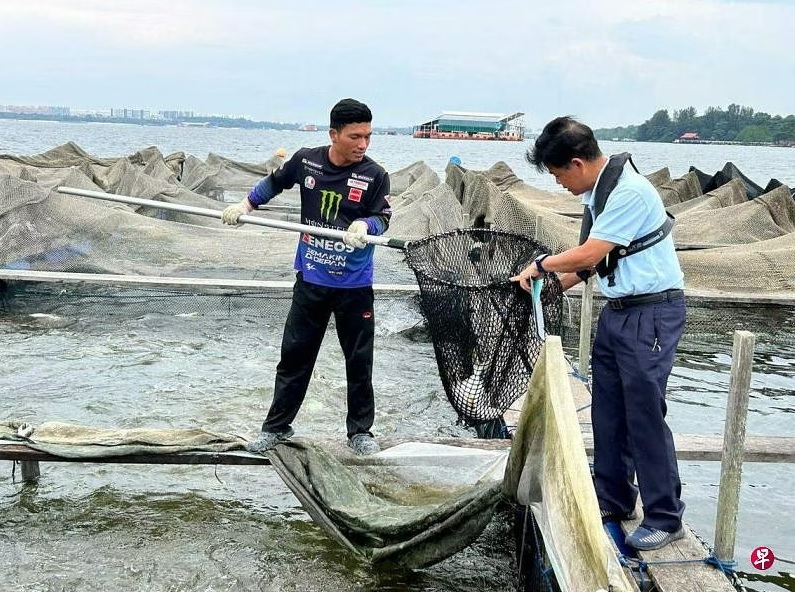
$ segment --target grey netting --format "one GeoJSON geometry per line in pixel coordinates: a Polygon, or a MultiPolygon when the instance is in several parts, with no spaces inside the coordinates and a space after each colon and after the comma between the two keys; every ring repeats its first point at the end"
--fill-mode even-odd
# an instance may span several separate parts
{"type": "Polygon", "coordinates": [[[413,187],[392,200],[393,214],[387,235],[408,239],[422,238],[432,234],[438,233],[460,227],[465,224],[461,204],[447,184],[438,184],[422,193],[413,187]]]}
{"type": "MultiPolygon", "coordinates": [[[[280,233],[285,237],[279,240],[268,240],[263,233],[222,229],[220,220],[215,221],[214,228],[201,225],[172,222],[141,215],[127,206],[61,194],[34,183],[5,175],[0,177],[0,226],[2,266],[7,268],[47,271],[120,274],[155,276],[258,279],[263,259],[271,263],[268,279],[286,279],[290,277],[295,243],[295,233],[280,233]]],[[[81,188],[98,189],[86,179],[71,178],[71,185],[81,188]]],[[[217,211],[224,207],[217,202],[213,202],[217,211]]]]}
{"type": "Polygon", "coordinates": [[[420,568],[436,563],[463,549],[476,539],[491,519],[497,504],[502,498],[502,478],[507,458],[507,451],[486,451],[423,443],[407,443],[394,446],[375,456],[356,458],[349,452],[340,451],[331,446],[292,441],[267,453],[278,473],[296,495],[312,518],[335,540],[374,563],[388,561],[410,568],[420,568]]]}
{"type": "MultiPolygon", "coordinates": [[[[154,277],[183,277],[249,280],[291,280],[297,233],[250,226],[230,228],[215,218],[138,206],[128,206],[57,193],[58,185],[107,192],[221,211],[226,204],[191,190],[182,183],[183,163],[197,160],[179,155],[165,158],[153,147],[127,157],[99,159],[89,156],[72,143],[32,157],[0,156],[0,214],[0,267],[40,271],[121,274],[154,277]]],[[[274,163],[265,163],[258,168],[244,163],[233,163],[211,155],[203,176],[196,175],[198,166],[193,166],[189,181],[192,186],[216,193],[222,190],[233,192],[244,186],[252,186],[274,163]]],[[[399,252],[383,248],[377,258],[390,262],[378,268],[377,282],[398,283],[411,281],[411,272],[399,263],[401,256],[399,252]]],[[[297,210],[298,190],[290,190],[276,200],[285,207],[297,210]]],[[[254,215],[281,219],[297,218],[294,211],[267,210],[254,215]]]]}
{"type": "Polygon", "coordinates": [[[232,161],[216,154],[210,153],[205,163],[193,156],[189,156],[185,159],[182,169],[181,182],[188,189],[197,193],[222,200],[226,191],[248,192],[261,179],[280,166],[285,160],[283,156],[275,155],[263,164],[255,164],[232,161]]]}
{"type": "MultiPolygon", "coordinates": [[[[770,312],[770,306],[792,307],[795,272],[795,233],[793,229],[793,200],[786,197],[792,190],[771,181],[768,193],[749,201],[740,182],[733,179],[704,196],[695,173],[691,171],[678,179],[671,180],[666,168],[649,175],[668,206],[677,218],[673,233],[689,294],[686,332],[697,334],[724,334],[739,328],[779,335],[791,329],[786,323],[775,327],[766,318],[755,314],[759,308],[770,312]]],[[[545,191],[528,185],[517,177],[501,162],[482,174],[487,181],[501,190],[498,196],[492,191],[470,194],[476,200],[484,196],[478,211],[488,211],[494,228],[526,234],[555,254],[578,245],[582,205],[579,199],[563,191],[545,191]]],[[[566,299],[564,324],[576,334],[580,314],[579,299],[566,299]]],[[[457,171],[452,184],[466,191],[465,174],[457,171]]],[[[603,300],[594,301],[594,324],[603,300]]],[[[448,166],[448,184],[452,178],[448,166]]]]}
{"type": "MultiPolygon", "coordinates": [[[[180,152],[165,156],[152,146],[125,157],[97,158],[70,143],[35,156],[0,155],[0,267],[43,271],[104,273],[167,277],[178,276],[243,280],[291,280],[296,234],[246,225],[231,230],[217,220],[189,214],[118,205],[52,192],[61,185],[221,210],[220,196],[236,199],[281,159],[276,157],[263,164],[239,163],[211,154],[205,162],[180,152]]],[[[795,271],[792,203],[785,198],[791,189],[771,181],[766,192],[752,200],[747,199],[750,185],[730,162],[712,177],[695,170],[673,180],[665,167],[649,175],[677,220],[673,233],[689,289],[747,299],[755,294],[782,299],[790,298],[795,271]],[[705,177],[703,188],[698,175],[705,177]]],[[[579,200],[563,191],[548,191],[526,185],[501,161],[480,174],[449,163],[444,184],[426,164],[418,162],[392,174],[394,215],[388,236],[413,240],[463,227],[484,227],[526,234],[554,253],[577,245],[581,213],[579,200]]],[[[376,249],[376,281],[380,283],[414,283],[398,249],[376,249]]],[[[256,214],[287,221],[300,221],[298,193],[291,190],[256,214]]]]}
{"type": "Polygon", "coordinates": [[[505,163],[499,162],[483,173],[484,177],[493,182],[499,189],[508,193],[522,203],[532,204],[534,208],[538,208],[556,214],[581,218],[583,207],[580,201],[567,192],[542,190],[528,185],[521,181],[505,163]]]}
{"type": "MultiPolygon", "coordinates": [[[[525,393],[532,369],[543,342],[542,329],[536,325],[531,297],[508,278],[519,272],[544,251],[542,246],[526,236],[499,231],[472,228],[455,230],[410,243],[407,249],[406,260],[415,273],[420,287],[421,307],[431,335],[441,379],[449,401],[462,419],[475,422],[500,418],[513,402],[525,393]]],[[[546,332],[559,333],[562,313],[560,285],[554,277],[547,276],[543,293],[543,309],[546,332]]]]}
{"type": "MultiPolygon", "coordinates": [[[[673,232],[675,243],[681,247],[685,245],[699,245],[703,247],[723,246],[744,243],[753,243],[786,235],[795,232],[795,203],[786,187],[781,186],[751,201],[735,201],[732,196],[715,195],[699,203],[698,206],[677,214],[677,220],[673,232]],[[731,220],[731,224],[727,224],[726,220],[731,220]],[[707,236],[709,242],[704,242],[707,236]],[[722,208],[720,212],[715,211],[722,208]]],[[[724,189],[738,188],[737,181],[733,181],[714,191],[716,195],[724,189]]]]}
{"type": "MultiPolygon", "coordinates": [[[[686,287],[722,299],[729,293],[741,298],[750,298],[754,295],[778,297],[783,301],[791,300],[795,273],[795,219],[790,188],[780,185],[752,200],[748,200],[743,183],[737,176],[705,196],[693,171],[657,187],[665,202],[677,216],[673,234],[685,276],[686,287]]],[[[504,164],[499,163],[483,174],[503,189],[503,198],[494,206],[494,227],[528,234],[555,253],[578,245],[581,207],[578,199],[566,193],[546,191],[531,187],[514,176],[504,164]]],[[[666,175],[657,171],[651,178],[666,181],[666,175]]]]}
{"type": "MultiPolygon", "coordinates": [[[[311,516],[333,539],[373,563],[390,561],[409,568],[425,567],[442,560],[466,547],[477,538],[491,519],[501,494],[507,451],[487,451],[434,444],[406,443],[393,446],[376,456],[361,458],[334,442],[317,444],[297,439],[281,445],[268,453],[271,463],[311,516]]],[[[34,425],[9,419],[0,423],[0,443],[23,443],[29,447],[56,456],[87,461],[130,455],[152,455],[199,451],[216,453],[243,449],[247,441],[243,437],[195,428],[103,428],[55,421],[34,425]]]]}
{"type": "Polygon", "coordinates": [[[175,429],[169,428],[129,428],[125,429],[103,428],[56,421],[33,425],[13,420],[0,422],[0,441],[24,442],[31,448],[59,457],[77,459],[91,459],[140,454],[167,454],[191,451],[222,452],[243,448],[247,440],[239,436],[214,432],[198,428],[175,429]]]}
{"type": "Polygon", "coordinates": [[[766,190],[751,180],[746,176],[731,162],[727,162],[722,169],[711,176],[699,170],[695,167],[690,167],[690,172],[693,172],[697,177],[702,190],[705,193],[712,191],[733,180],[737,182],[742,186],[744,193],[749,200],[763,194],[766,190]]]}
{"type": "Polygon", "coordinates": [[[703,192],[696,175],[691,172],[679,178],[673,179],[669,179],[659,184],[655,185],[666,207],[692,200],[702,195],[703,192]]]}
{"type": "Polygon", "coordinates": [[[671,176],[670,171],[667,166],[660,169],[645,176],[651,183],[657,187],[659,187],[662,185],[671,181],[671,176]]]}
{"type": "Polygon", "coordinates": [[[406,167],[390,173],[390,188],[393,196],[400,196],[402,200],[409,199],[409,188],[412,195],[420,194],[437,186],[441,182],[438,176],[425,162],[419,161],[406,167]]]}
{"type": "Polygon", "coordinates": [[[747,202],[747,200],[740,183],[731,182],[723,186],[705,194],[701,194],[683,201],[671,204],[666,206],[667,211],[673,215],[678,219],[681,214],[690,210],[710,210],[731,205],[747,202]]]}

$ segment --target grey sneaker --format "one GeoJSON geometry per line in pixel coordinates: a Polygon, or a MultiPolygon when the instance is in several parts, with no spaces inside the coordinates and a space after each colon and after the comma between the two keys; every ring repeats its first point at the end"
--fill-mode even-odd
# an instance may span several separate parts
{"type": "Polygon", "coordinates": [[[625,542],[628,546],[638,550],[652,550],[661,548],[676,540],[683,538],[685,534],[684,529],[682,526],[675,532],[670,532],[658,529],[642,526],[638,526],[631,534],[626,537],[625,542]]]}
{"type": "Polygon", "coordinates": [[[279,432],[270,432],[262,431],[256,439],[248,443],[246,447],[249,452],[260,454],[272,449],[278,444],[287,440],[294,434],[293,429],[288,427],[286,430],[279,432]]]}
{"type": "Polygon", "coordinates": [[[357,455],[368,455],[380,452],[380,448],[373,436],[368,433],[357,433],[348,439],[348,445],[357,455]]]}

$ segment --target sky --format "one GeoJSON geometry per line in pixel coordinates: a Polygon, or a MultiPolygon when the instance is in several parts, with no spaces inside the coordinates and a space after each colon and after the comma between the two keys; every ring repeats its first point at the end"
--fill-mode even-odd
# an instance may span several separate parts
{"type": "Polygon", "coordinates": [[[572,115],[595,128],[641,124],[661,109],[673,111],[693,106],[700,115],[709,107],[727,108],[732,103],[776,115],[795,114],[795,42],[791,41],[795,12],[794,0],[397,0],[1,0],[0,5],[0,105],[50,105],[84,109],[134,108],[153,111],[174,109],[271,121],[326,124],[331,106],[340,98],[353,97],[370,105],[375,127],[408,126],[425,122],[445,111],[503,113],[524,112],[526,127],[537,130],[557,115],[572,115]]]}

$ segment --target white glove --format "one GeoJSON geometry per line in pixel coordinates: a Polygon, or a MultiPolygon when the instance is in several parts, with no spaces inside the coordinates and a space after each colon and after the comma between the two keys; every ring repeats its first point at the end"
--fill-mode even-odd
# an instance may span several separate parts
{"type": "Polygon", "coordinates": [[[367,223],[363,220],[356,220],[351,223],[346,232],[343,239],[346,244],[355,248],[364,248],[367,244],[364,237],[367,235],[368,227],[367,223]]]}
{"type": "Polygon", "coordinates": [[[242,215],[248,214],[252,209],[247,198],[246,198],[239,203],[229,206],[223,210],[221,219],[224,224],[233,225],[237,225],[239,217],[242,215]]]}

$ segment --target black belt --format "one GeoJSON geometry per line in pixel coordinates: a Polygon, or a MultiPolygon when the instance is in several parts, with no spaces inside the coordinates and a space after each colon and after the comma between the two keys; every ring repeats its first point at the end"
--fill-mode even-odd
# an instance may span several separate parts
{"type": "Polygon", "coordinates": [[[611,308],[615,310],[620,310],[626,308],[642,305],[676,300],[684,298],[684,291],[680,289],[671,289],[660,292],[628,296],[620,298],[608,299],[608,303],[611,308]]]}

